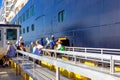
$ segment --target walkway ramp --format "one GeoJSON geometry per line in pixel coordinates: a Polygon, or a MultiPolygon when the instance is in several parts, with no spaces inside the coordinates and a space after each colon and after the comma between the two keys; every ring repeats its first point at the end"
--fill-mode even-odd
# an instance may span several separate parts
{"type": "MultiPolygon", "coordinates": [[[[74,61],[65,61],[59,58],[55,57],[56,58],[52,57],[48,57],[44,55],[42,56],[35,55],[30,53],[21,51],[16,51],[27,56],[31,57],[35,59],[39,59],[38,60],[46,62],[56,66],[57,69],[55,70],[58,70],[58,71],[56,71],[56,73],[60,71],[59,70],[59,68],[64,68],[66,70],[82,75],[87,77],[93,80],[106,80],[104,79],[109,80],[120,80],[120,73],[114,72],[114,65],[115,65],[114,61],[120,61],[120,56],[111,55],[107,55],[91,53],[92,54],[81,52],[65,51],[52,50],[44,49],[43,50],[43,51],[47,51],[56,53],[60,53],[69,55],[73,55],[74,61]],[[78,62],[76,58],[78,57],[82,57],[81,56],[86,58],[87,60],[87,57],[94,59],[94,58],[99,60],[101,60],[97,62],[102,62],[104,58],[106,60],[107,58],[109,65],[110,63],[110,67],[108,68],[94,66],[90,66],[83,64],[82,65],[79,61],[78,62]]],[[[59,78],[56,79],[60,80],[59,78]]],[[[59,77],[59,76],[55,76],[58,77],[59,77]]],[[[59,75],[59,73],[58,74],[59,75]]]]}
{"type": "Polygon", "coordinates": [[[22,76],[18,75],[20,76],[16,76],[16,74],[15,70],[10,68],[11,67],[6,67],[4,68],[0,67],[0,80],[23,80],[22,76]]]}

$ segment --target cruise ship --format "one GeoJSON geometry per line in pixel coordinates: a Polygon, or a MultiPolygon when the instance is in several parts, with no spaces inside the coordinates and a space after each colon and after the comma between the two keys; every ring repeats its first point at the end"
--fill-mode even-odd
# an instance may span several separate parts
{"type": "Polygon", "coordinates": [[[70,44],[71,46],[88,47],[108,48],[120,48],[120,39],[119,32],[120,18],[119,13],[120,13],[119,9],[120,5],[120,1],[118,0],[91,0],[93,1],[87,0],[29,0],[24,6],[14,17],[10,22],[12,24],[18,24],[22,26],[21,29],[21,34],[23,37],[26,43],[27,44],[28,44],[32,41],[34,41],[37,39],[48,37],[52,36],[53,34],[56,38],[65,36],[70,40],[70,44]]]}
{"type": "Polygon", "coordinates": [[[8,22],[11,24],[18,24],[22,26],[21,29],[21,34],[23,37],[27,46],[31,41],[35,41],[37,39],[48,37],[49,37],[52,35],[53,35],[57,38],[66,36],[70,41],[70,45],[73,46],[91,47],[106,48],[120,48],[119,24],[120,22],[119,15],[119,4],[120,4],[119,0],[91,0],[93,1],[85,0],[73,0],[75,1],[68,0],[70,1],[62,0],[29,0],[25,0],[23,4],[18,2],[17,4],[13,6],[11,6],[11,12],[7,18],[8,22]],[[17,8],[16,5],[18,5],[19,3],[19,6],[17,8]],[[12,14],[12,18],[11,16],[12,14]]]}
{"type": "MultiPolygon", "coordinates": [[[[65,51],[42,49],[43,53],[43,56],[40,56],[32,54],[31,55],[29,51],[25,52],[18,50],[16,50],[17,54],[16,57],[11,59],[10,62],[11,63],[10,68],[14,68],[16,72],[14,75],[16,74],[17,77],[10,80],[16,80],[21,79],[21,76],[23,80],[120,80],[120,55],[119,57],[120,49],[119,51],[120,45],[120,34],[119,30],[120,22],[120,0],[3,0],[2,6],[0,12],[0,22],[5,25],[0,25],[0,27],[3,26],[1,27],[7,26],[7,28],[16,27],[17,31],[15,29],[16,35],[18,37],[15,37],[16,41],[21,35],[23,38],[26,46],[29,48],[31,42],[34,42],[39,39],[42,38],[44,39],[48,37],[49,39],[53,34],[56,40],[62,37],[66,37],[68,38],[70,42],[70,46],[65,46],[65,51]],[[59,53],[63,54],[60,58],[56,56],[54,57],[51,57],[50,53],[55,53],[55,56],[59,53]],[[18,53],[24,55],[21,57],[19,57],[18,53]],[[38,61],[37,65],[35,62],[36,58],[38,61]]],[[[1,77],[1,73],[3,76],[4,72],[4,68],[0,69],[0,79],[1,77]]],[[[4,35],[8,34],[3,32],[4,38],[8,38],[4,35]]],[[[6,71],[9,75],[9,70],[7,67],[6,71]]],[[[4,51],[1,47],[0,50],[4,51]]],[[[3,56],[0,53],[0,57],[3,56]]],[[[11,77],[7,75],[7,78],[11,77]]],[[[5,43],[7,40],[3,42],[5,43]]],[[[9,31],[12,32],[14,31],[9,31]]]]}

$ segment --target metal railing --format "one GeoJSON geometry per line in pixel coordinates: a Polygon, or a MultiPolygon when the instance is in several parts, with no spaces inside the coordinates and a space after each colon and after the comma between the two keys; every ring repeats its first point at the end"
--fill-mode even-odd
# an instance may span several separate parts
{"type": "Polygon", "coordinates": [[[67,54],[68,57],[70,57],[74,58],[74,62],[76,65],[79,60],[77,60],[77,58],[80,59],[89,60],[99,62],[102,64],[103,63],[109,63],[110,69],[110,73],[115,73],[115,69],[114,71],[115,65],[120,66],[120,55],[114,55],[108,54],[110,55],[106,54],[101,53],[103,54],[97,54],[90,52],[92,53],[87,52],[87,48],[86,50],[85,48],[86,52],[82,52],[70,51],[63,51],[53,50],[43,49],[43,51],[48,51],[56,53],[54,54],[60,53],[65,54],[63,56],[67,54]]]}
{"type": "Polygon", "coordinates": [[[93,48],[79,47],[65,47],[65,50],[68,51],[78,52],[91,53],[104,54],[116,55],[120,55],[120,49],[115,49],[101,48],[93,48]]]}
{"type": "MultiPolygon", "coordinates": [[[[51,58],[46,57],[46,55],[40,56],[28,53],[29,52],[17,51],[18,52],[22,54],[26,55],[35,59],[36,59],[47,62],[51,64],[56,66],[57,68],[57,70],[59,70],[60,66],[61,67],[65,69],[73,72],[78,73],[82,75],[84,75],[92,79],[103,80],[105,77],[105,75],[110,77],[112,78],[108,80],[113,80],[120,79],[119,77],[115,77],[119,75],[118,73],[116,76],[115,68],[116,64],[118,66],[120,66],[120,56],[118,55],[114,55],[108,54],[110,55],[102,53],[101,55],[101,53],[97,54],[90,52],[89,53],[88,48],[84,49],[86,48],[82,49],[85,51],[76,51],[76,48],[69,47],[69,50],[65,51],[54,50],[46,49],[42,49],[44,54],[46,52],[50,51],[48,52],[53,52],[57,55],[59,53],[63,54],[63,56],[66,55],[69,57],[71,57],[71,54],[74,59],[74,62],[70,61],[65,61],[57,58],[57,57],[56,55],[54,59],[53,57],[51,58]],[[99,69],[99,67],[97,71],[96,68],[97,67],[90,67],[90,66],[86,68],[83,65],[85,64],[80,65],[79,60],[76,59],[80,59],[89,60],[96,61],[102,63],[108,63],[109,65],[109,71],[108,69],[105,73],[104,68],[102,72],[101,70],[102,68],[99,69]],[[96,76],[91,75],[96,73],[96,76]],[[93,73],[91,74],[90,75],[88,72],[93,73]],[[108,74],[105,74],[106,72],[108,74]],[[92,69],[91,71],[89,70],[92,69]],[[101,75],[103,75],[104,73],[104,76],[101,75]],[[73,50],[70,50],[71,49],[73,50]]],[[[104,50],[103,48],[101,52],[104,52],[105,48],[104,50]]],[[[89,48],[89,49],[93,49],[94,48],[89,48]]],[[[113,50],[114,49],[110,49],[108,50],[113,50]]],[[[116,51],[120,51],[118,50],[116,49],[116,51]]],[[[57,75],[57,79],[59,79],[58,77],[57,75]]],[[[96,50],[99,48],[94,49],[96,50]]],[[[56,71],[56,72],[60,72],[58,71],[56,71]]],[[[58,73],[55,74],[58,75],[58,73]]],[[[107,50],[109,49],[105,49],[107,50]]]]}

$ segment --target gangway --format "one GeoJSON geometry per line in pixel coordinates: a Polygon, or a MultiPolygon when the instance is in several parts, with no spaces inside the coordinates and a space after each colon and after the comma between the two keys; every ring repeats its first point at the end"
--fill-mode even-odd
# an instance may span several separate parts
{"type": "Polygon", "coordinates": [[[73,58],[71,62],[71,60],[65,61],[59,58],[55,57],[56,58],[52,57],[49,57],[45,55],[41,56],[38,56],[27,52],[19,51],[18,50],[16,51],[22,54],[30,57],[34,59],[38,59],[38,60],[46,62],[56,66],[56,80],[60,80],[59,71],[60,68],[63,68],[67,70],[75,73],[80,74],[89,78],[93,80],[105,80],[103,79],[110,80],[120,80],[120,72],[116,72],[114,68],[115,68],[116,64],[117,66],[120,65],[120,56],[118,55],[99,54],[91,53],[83,52],[67,51],[52,50],[46,49],[42,49],[45,54],[46,50],[48,53],[48,51],[50,52],[54,52],[55,54],[59,53],[63,53],[61,54],[66,55],[72,57],[70,56],[72,55],[74,59],[73,58]],[[109,67],[97,66],[90,66],[80,63],[80,60],[79,62],[78,58],[81,59],[85,58],[87,61],[87,59],[89,60],[90,59],[94,61],[96,61],[102,64],[103,63],[108,63],[109,65],[109,67]]]}

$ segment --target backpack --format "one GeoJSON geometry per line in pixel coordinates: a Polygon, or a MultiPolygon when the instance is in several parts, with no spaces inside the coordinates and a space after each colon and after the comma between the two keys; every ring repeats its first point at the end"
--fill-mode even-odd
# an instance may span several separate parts
{"type": "Polygon", "coordinates": [[[65,50],[65,46],[62,45],[60,48],[61,51],[64,51],[65,50]]]}
{"type": "Polygon", "coordinates": [[[54,49],[55,43],[53,40],[50,42],[50,48],[53,49],[54,49]]]}

